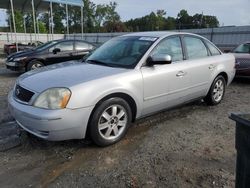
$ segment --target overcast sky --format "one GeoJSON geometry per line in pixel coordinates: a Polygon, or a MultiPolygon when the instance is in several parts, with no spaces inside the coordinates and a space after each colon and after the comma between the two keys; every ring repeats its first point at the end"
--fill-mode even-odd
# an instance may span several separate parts
{"type": "MultiPolygon", "coordinates": [[[[132,18],[141,17],[146,15],[153,11],[155,11],[159,9],[163,9],[167,12],[167,16],[177,17],[178,12],[182,9],[186,9],[190,15],[197,13],[202,13],[202,11],[204,15],[213,15],[217,17],[221,25],[250,25],[250,0],[113,0],[118,3],[117,10],[121,17],[123,22],[132,18]]],[[[0,25],[6,25],[5,21],[6,17],[4,12],[0,10],[0,25]]],[[[111,0],[91,0],[96,4],[100,4],[109,3],[111,0]]]]}

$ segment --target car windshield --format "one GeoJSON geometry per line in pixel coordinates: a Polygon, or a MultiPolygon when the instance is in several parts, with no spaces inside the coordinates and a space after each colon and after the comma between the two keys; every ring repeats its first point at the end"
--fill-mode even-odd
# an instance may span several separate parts
{"type": "Polygon", "coordinates": [[[131,36],[127,36],[125,37],[119,37],[112,39],[101,46],[97,49],[87,58],[86,62],[89,63],[100,64],[100,65],[116,67],[129,68],[134,68],[142,57],[153,43],[158,39],[154,37],[143,37],[131,36]]]}
{"type": "Polygon", "coordinates": [[[34,49],[34,50],[39,51],[41,51],[48,48],[58,42],[54,41],[50,41],[48,42],[43,44],[35,48],[34,49]]]}
{"type": "Polygon", "coordinates": [[[246,43],[247,44],[242,44],[237,47],[234,51],[236,53],[250,53],[250,44],[246,43]]]}

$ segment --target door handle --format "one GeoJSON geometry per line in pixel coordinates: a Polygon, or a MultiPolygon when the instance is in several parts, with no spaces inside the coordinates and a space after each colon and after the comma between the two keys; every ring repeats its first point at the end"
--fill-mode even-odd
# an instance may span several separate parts
{"type": "Polygon", "coordinates": [[[208,68],[211,70],[212,70],[216,67],[212,64],[210,64],[208,68]]]}
{"type": "Polygon", "coordinates": [[[182,77],[186,75],[186,72],[182,71],[180,71],[175,75],[178,77],[182,77]]]}

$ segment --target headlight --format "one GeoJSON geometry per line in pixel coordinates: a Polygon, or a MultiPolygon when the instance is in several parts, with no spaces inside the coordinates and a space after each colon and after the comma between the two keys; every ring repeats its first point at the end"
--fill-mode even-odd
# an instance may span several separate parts
{"type": "Polygon", "coordinates": [[[19,58],[14,58],[13,61],[21,61],[27,58],[28,57],[17,57],[19,58]]]}
{"type": "Polygon", "coordinates": [[[40,94],[33,104],[33,106],[41,108],[50,109],[61,109],[65,108],[68,103],[69,100],[71,95],[71,91],[69,89],[65,88],[52,88],[50,89],[49,89],[40,94]]]}

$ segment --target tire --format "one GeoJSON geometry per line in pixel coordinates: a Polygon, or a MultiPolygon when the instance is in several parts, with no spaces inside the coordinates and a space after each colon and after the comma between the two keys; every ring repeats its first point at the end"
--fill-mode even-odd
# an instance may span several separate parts
{"type": "Polygon", "coordinates": [[[204,99],[205,102],[209,105],[215,105],[219,104],[222,100],[224,96],[225,92],[226,82],[224,77],[220,75],[218,76],[217,76],[213,82],[207,95],[204,99]]]}
{"type": "Polygon", "coordinates": [[[90,121],[89,127],[91,139],[93,140],[96,145],[104,147],[105,146],[111,145],[121,140],[125,135],[126,134],[132,119],[132,114],[131,109],[129,105],[124,99],[118,98],[111,98],[101,103],[94,111],[90,121]]]}
{"type": "Polygon", "coordinates": [[[27,71],[34,70],[44,66],[45,65],[41,62],[37,60],[32,60],[32,61],[28,63],[26,70],[27,71]]]}

